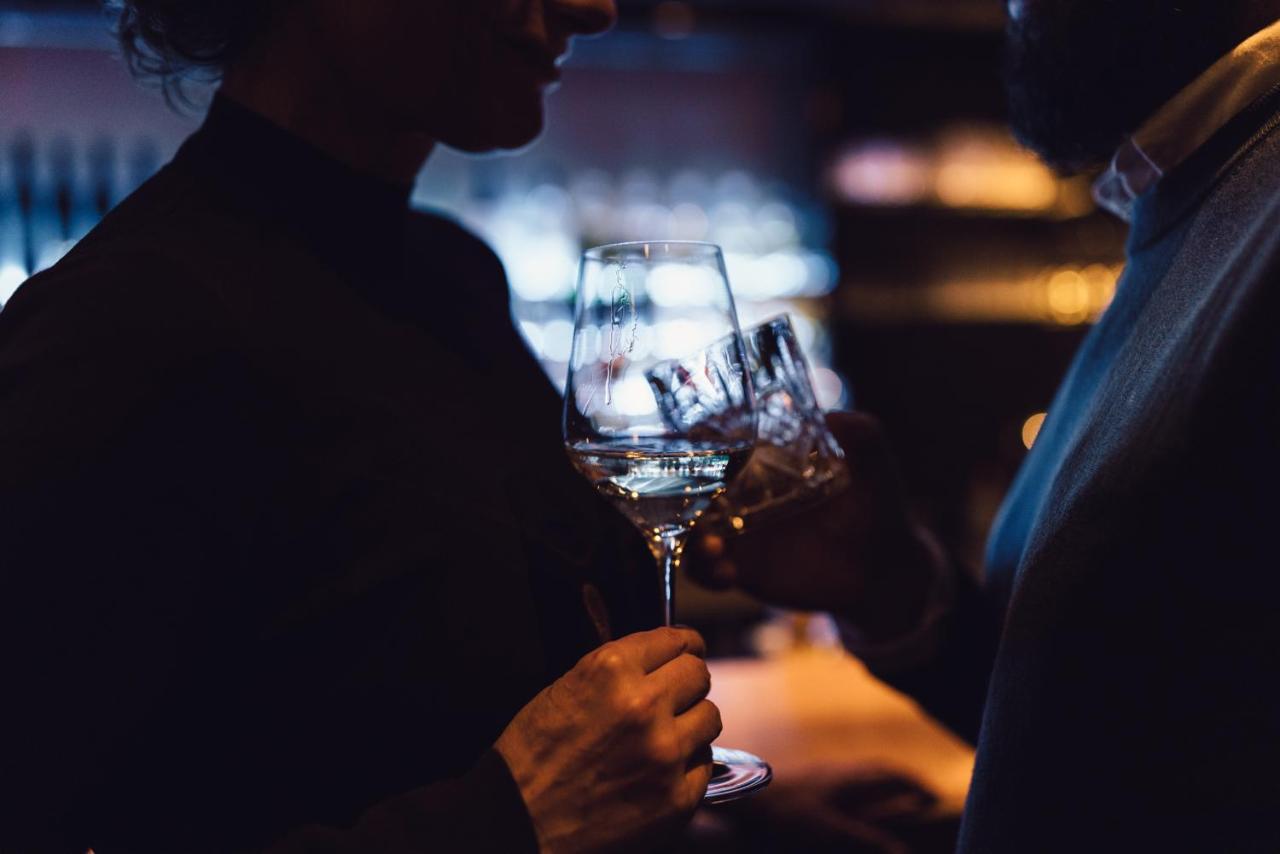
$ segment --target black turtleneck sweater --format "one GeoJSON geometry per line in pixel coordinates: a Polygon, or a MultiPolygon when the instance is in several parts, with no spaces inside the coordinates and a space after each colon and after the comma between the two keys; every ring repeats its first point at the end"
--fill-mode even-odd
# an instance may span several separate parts
{"type": "Polygon", "coordinates": [[[24,284],[0,316],[0,663],[5,711],[0,743],[0,850],[25,852],[370,851],[519,851],[536,847],[530,822],[505,765],[488,747],[521,706],[601,639],[656,623],[656,588],[643,546],[574,473],[561,451],[559,399],[512,330],[501,264],[479,240],[448,220],[409,211],[407,190],[361,176],[232,102],[220,100],[174,161],[112,214],[58,266],[24,284]]]}

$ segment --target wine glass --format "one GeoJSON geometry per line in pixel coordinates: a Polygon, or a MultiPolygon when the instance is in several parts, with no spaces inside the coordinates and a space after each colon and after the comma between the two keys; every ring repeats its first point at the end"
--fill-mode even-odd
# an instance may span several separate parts
{"type": "MultiPolygon", "coordinates": [[[[757,415],[747,359],[721,251],[714,244],[670,241],[614,244],[585,251],[581,264],[563,422],[566,449],[576,468],[640,530],[658,566],[665,624],[673,622],[673,578],[690,532],[748,462],[756,440],[757,415]],[[658,400],[661,394],[675,394],[691,401],[676,423],[665,417],[658,400]]],[[[715,772],[705,800],[714,803],[735,799],[766,785],[771,775],[768,765],[749,753],[714,747],[715,772]]]]}

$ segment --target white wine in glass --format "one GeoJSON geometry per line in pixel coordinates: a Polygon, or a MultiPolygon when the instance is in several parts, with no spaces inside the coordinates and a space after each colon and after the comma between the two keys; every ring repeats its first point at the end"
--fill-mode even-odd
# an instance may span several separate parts
{"type": "MultiPolygon", "coordinates": [[[[642,532],[657,564],[666,625],[673,624],[673,578],[690,532],[748,463],[756,440],[757,413],[743,341],[720,249],[712,244],[674,241],[618,244],[588,250],[583,256],[576,304],[574,337],[565,397],[564,436],[567,451],[577,469],[642,532]],[[658,403],[671,394],[691,402],[674,422],[658,403]]],[[[742,797],[769,783],[769,765],[748,753],[714,747],[715,772],[705,800],[714,804],[742,797]]]]}
{"type": "Polygon", "coordinates": [[[715,499],[724,493],[729,483],[745,466],[752,453],[751,444],[726,446],[677,440],[656,440],[649,443],[602,443],[582,442],[568,447],[571,458],[580,472],[644,533],[651,550],[659,561],[663,586],[664,622],[671,626],[673,619],[672,577],[683,550],[684,538],[715,499]]]}

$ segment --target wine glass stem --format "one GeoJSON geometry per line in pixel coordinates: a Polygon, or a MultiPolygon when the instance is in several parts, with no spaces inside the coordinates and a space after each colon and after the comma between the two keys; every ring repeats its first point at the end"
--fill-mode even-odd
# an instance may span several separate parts
{"type": "Polygon", "coordinates": [[[658,564],[662,589],[662,597],[664,613],[664,625],[668,627],[674,625],[674,574],[680,563],[687,539],[687,532],[681,531],[654,537],[652,549],[658,564]]]}

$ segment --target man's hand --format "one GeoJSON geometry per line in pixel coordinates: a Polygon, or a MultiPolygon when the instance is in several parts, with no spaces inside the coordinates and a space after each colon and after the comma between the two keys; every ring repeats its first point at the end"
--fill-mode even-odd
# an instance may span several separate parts
{"type": "Polygon", "coordinates": [[[738,586],[769,604],[802,610],[830,611],[850,622],[868,642],[890,642],[915,628],[924,612],[934,585],[948,569],[931,535],[912,520],[900,479],[879,423],[861,413],[830,413],[827,423],[845,453],[850,473],[850,487],[816,507],[740,535],[704,536],[685,556],[691,576],[712,587],[738,586]]]}
{"type": "Polygon", "coordinates": [[[706,698],[711,679],[704,661],[705,644],[697,633],[687,629],[665,628],[632,635],[607,644],[584,657],[570,672],[535,697],[510,724],[494,746],[507,763],[528,807],[543,853],[651,850],[683,825],[700,803],[711,775],[710,743],[721,733],[720,711],[706,698]]]}

